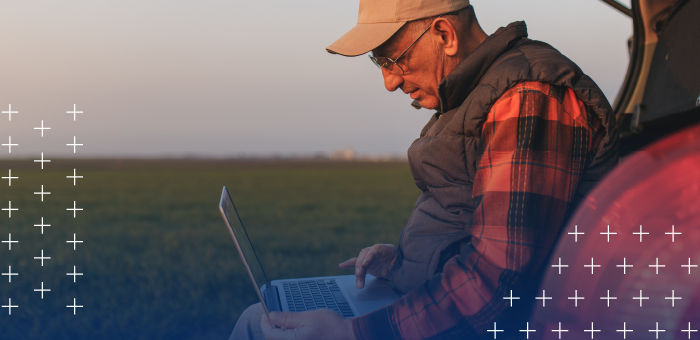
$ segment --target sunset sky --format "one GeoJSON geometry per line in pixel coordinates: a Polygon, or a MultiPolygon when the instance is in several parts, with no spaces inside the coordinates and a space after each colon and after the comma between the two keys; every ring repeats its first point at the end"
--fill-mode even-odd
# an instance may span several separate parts
{"type": "MultiPolygon", "coordinates": [[[[356,23],[358,0],[244,1],[102,0],[40,1],[8,1],[0,5],[0,109],[7,110],[9,104],[19,112],[9,123],[6,115],[0,115],[0,141],[5,144],[9,135],[18,145],[10,157],[33,156],[42,151],[59,157],[73,154],[68,144],[74,135],[85,145],[81,157],[153,157],[174,156],[305,155],[351,147],[365,155],[402,155],[433,112],[411,109],[407,95],[385,91],[380,74],[365,56],[349,58],[326,54],[324,48],[356,23]],[[66,112],[75,102],[84,113],[75,123],[66,112]],[[42,140],[34,128],[43,120],[52,128],[42,140]]],[[[600,1],[582,0],[558,1],[472,0],[477,16],[488,34],[514,20],[526,20],[531,38],[549,42],[579,64],[602,88],[612,103],[627,66],[626,40],[631,35],[631,21],[600,1]]],[[[10,156],[4,146],[0,151],[3,158],[10,156]]]]}

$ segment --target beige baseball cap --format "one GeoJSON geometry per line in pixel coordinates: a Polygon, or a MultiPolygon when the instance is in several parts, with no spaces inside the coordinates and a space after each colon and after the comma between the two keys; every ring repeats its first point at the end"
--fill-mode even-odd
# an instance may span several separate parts
{"type": "Polygon", "coordinates": [[[327,52],[348,56],[356,56],[364,54],[379,46],[393,36],[406,22],[456,11],[469,5],[469,0],[360,0],[357,25],[350,30],[332,44],[326,48],[327,52]]]}

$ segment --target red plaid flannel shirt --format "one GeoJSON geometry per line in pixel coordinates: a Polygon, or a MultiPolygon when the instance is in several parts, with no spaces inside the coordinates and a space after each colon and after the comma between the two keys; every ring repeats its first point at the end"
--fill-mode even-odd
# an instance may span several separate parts
{"type": "Polygon", "coordinates": [[[414,339],[462,337],[466,335],[485,336],[488,328],[508,311],[509,303],[502,298],[522,287],[523,280],[544,268],[546,259],[566,218],[580,179],[602,130],[601,125],[576,97],[573,90],[536,82],[523,82],[506,91],[493,105],[483,125],[481,137],[484,149],[479,157],[473,188],[473,197],[477,203],[469,229],[471,234],[470,249],[450,259],[443,267],[443,271],[418,289],[408,293],[395,303],[377,311],[354,319],[353,324],[356,337],[360,339],[414,339]]]}

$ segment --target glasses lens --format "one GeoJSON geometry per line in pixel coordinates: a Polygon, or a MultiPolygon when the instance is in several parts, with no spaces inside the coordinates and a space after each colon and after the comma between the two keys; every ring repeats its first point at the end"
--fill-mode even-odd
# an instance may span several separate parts
{"type": "Polygon", "coordinates": [[[391,59],[387,57],[376,57],[373,55],[369,55],[369,57],[374,64],[378,67],[380,68],[384,68],[391,72],[404,74],[402,73],[404,73],[402,68],[396,63],[391,59]]]}
{"type": "Polygon", "coordinates": [[[379,68],[381,68],[382,67],[377,58],[372,54],[370,54],[369,57],[373,64],[379,68]]]}

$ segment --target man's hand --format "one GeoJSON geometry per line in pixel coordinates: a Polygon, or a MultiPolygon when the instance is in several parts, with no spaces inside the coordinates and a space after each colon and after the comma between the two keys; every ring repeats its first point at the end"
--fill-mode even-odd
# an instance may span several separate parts
{"type": "Polygon", "coordinates": [[[391,271],[397,256],[397,250],[395,246],[391,244],[375,244],[375,245],[362,249],[357,257],[354,257],[339,264],[339,268],[355,268],[356,282],[357,288],[363,288],[365,283],[365,277],[367,273],[380,278],[390,279],[391,271]]]}
{"type": "Polygon", "coordinates": [[[261,319],[261,328],[264,335],[267,340],[273,340],[292,339],[296,340],[309,339],[326,339],[355,340],[351,319],[344,319],[331,310],[324,309],[297,313],[287,312],[271,312],[268,317],[264,314],[261,319]]]}

